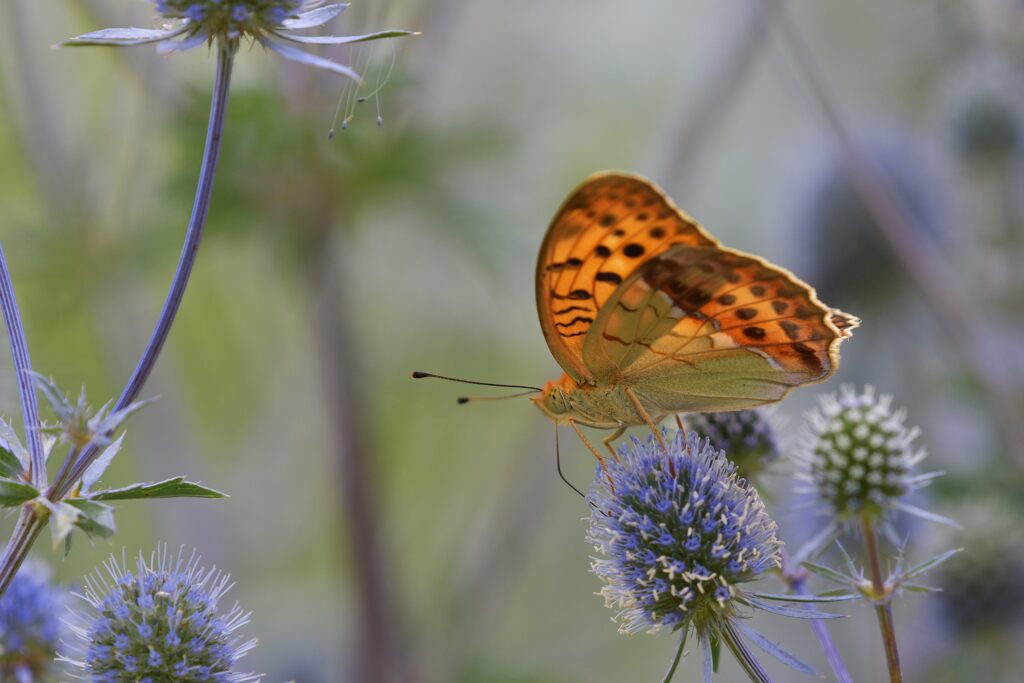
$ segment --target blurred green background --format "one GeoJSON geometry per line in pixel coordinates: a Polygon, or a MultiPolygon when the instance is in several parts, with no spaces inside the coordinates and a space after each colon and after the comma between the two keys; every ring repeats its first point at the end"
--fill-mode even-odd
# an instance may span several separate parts
{"type": "MultiPolygon", "coordinates": [[[[843,348],[843,368],[828,384],[799,391],[772,413],[789,445],[816,395],[846,382],[874,383],[921,426],[931,468],[948,472],[915,503],[964,521],[964,536],[918,521],[908,525],[911,559],[957,544],[968,549],[932,580],[948,588],[943,597],[913,595],[895,605],[909,681],[1020,680],[1022,548],[1000,529],[1018,529],[1024,448],[1014,416],[1024,417],[1024,105],[1024,6],[1013,0],[867,0],[851,3],[794,0],[787,4],[860,147],[911,216],[922,256],[931,255],[957,301],[930,303],[890,249],[847,178],[842,157],[780,37],[746,0],[520,0],[361,0],[329,27],[334,34],[403,27],[424,32],[416,38],[324,53],[363,69],[372,90],[395,52],[396,71],[380,91],[384,125],[377,128],[375,102],[359,104],[349,129],[326,136],[344,82],[244,47],[240,55],[207,234],[183,308],[145,394],[161,398],[130,422],[127,446],[106,479],[117,484],[183,474],[230,493],[231,500],[123,503],[112,543],[80,541],[64,561],[41,541],[35,552],[66,582],[76,582],[112,551],[184,544],[235,576],[234,597],[255,614],[248,632],[262,644],[244,663],[275,681],[364,681],[366,653],[380,652],[392,681],[514,682],[659,680],[675,647],[672,637],[619,636],[599,598],[584,539],[586,506],[555,477],[553,429],[525,400],[457,407],[458,386],[409,380],[409,370],[422,369],[488,381],[534,384],[559,375],[535,320],[533,282],[535,255],[551,215],[569,190],[592,171],[615,168],[648,174],[727,245],[765,255],[816,285],[825,301],[863,317],[863,326],[843,348]],[[949,321],[970,330],[957,344],[949,321]]],[[[119,392],[156,319],[183,238],[202,146],[214,62],[204,48],[166,58],[149,48],[52,50],[63,38],[105,26],[153,25],[151,5],[130,0],[9,0],[0,7],[0,233],[12,269],[35,366],[71,391],[84,383],[95,406],[119,392]]],[[[852,605],[832,629],[857,681],[881,681],[885,664],[871,611],[852,605]]],[[[795,547],[815,529],[794,507],[785,471],[765,482],[786,541],[795,547]]],[[[828,670],[805,624],[758,617],[756,623],[823,672],[828,670]]],[[[567,476],[583,487],[594,472],[591,455],[567,432],[561,442],[567,476]]],[[[7,347],[3,346],[0,411],[21,421],[7,347]]],[[[678,681],[698,677],[699,657],[690,657],[678,681]]],[[[740,682],[742,673],[726,660],[720,680],[740,682]]],[[[780,681],[798,677],[768,661],[780,681]]]]}

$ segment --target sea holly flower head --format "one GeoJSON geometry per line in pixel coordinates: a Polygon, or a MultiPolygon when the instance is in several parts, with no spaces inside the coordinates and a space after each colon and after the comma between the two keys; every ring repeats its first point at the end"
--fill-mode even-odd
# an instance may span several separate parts
{"type": "Polygon", "coordinates": [[[680,432],[669,438],[668,455],[652,436],[646,443],[633,438],[631,446],[620,448],[618,462],[610,462],[596,475],[589,497],[593,509],[587,538],[599,555],[591,569],[605,584],[601,592],[609,607],[617,607],[621,632],[685,628],[692,622],[699,627],[734,614],[741,586],[768,569],[780,566],[781,543],[776,535],[776,528],[756,490],[737,475],[735,465],[705,439],[692,432],[685,439],[680,432]]]}
{"type": "Polygon", "coordinates": [[[23,565],[0,600],[0,681],[31,681],[44,679],[53,667],[54,659],[64,628],[61,618],[65,602],[65,593],[51,582],[48,569],[44,566],[30,562],[23,565]]]}
{"type": "Polygon", "coordinates": [[[70,675],[97,681],[157,681],[245,683],[260,680],[260,675],[235,671],[237,662],[257,644],[255,640],[243,641],[235,632],[249,622],[251,616],[236,605],[221,611],[219,603],[231,586],[230,577],[216,569],[202,569],[198,555],[170,554],[165,545],[147,559],[140,554],[133,572],[122,557],[120,563],[112,556],[104,565],[104,570],[85,578],[85,592],[78,596],[84,604],[80,610],[74,611],[70,626],[76,642],[66,645],[58,659],[67,665],[70,675]]]}
{"type": "Polygon", "coordinates": [[[289,44],[348,44],[411,35],[411,31],[389,30],[354,36],[308,36],[293,32],[319,27],[334,19],[347,8],[348,4],[325,4],[320,0],[155,0],[154,7],[164,18],[164,27],[153,29],[131,28],[108,28],[81,35],[63,42],[68,46],[94,45],[127,46],[155,43],[162,52],[174,52],[214,43],[233,52],[244,38],[249,38],[287,59],[330,71],[360,81],[360,76],[352,68],[303,51],[289,44]]]}
{"type": "Polygon", "coordinates": [[[724,450],[730,460],[736,464],[739,475],[749,480],[753,480],[763,471],[765,467],[779,458],[779,446],[774,428],[763,412],[758,410],[742,410],[729,412],[709,413],[693,413],[686,416],[687,428],[708,439],[718,450],[724,450]]]}
{"type": "Polygon", "coordinates": [[[775,526],[756,490],[741,477],[724,452],[693,432],[663,433],[669,452],[651,435],[645,442],[635,439],[619,448],[618,458],[598,469],[587,500],[592,508],[587,538],[597,553],[591,569],[604,583],[601,593],[607,605],[616,610],[620,633],[680,631],[680,655],[691,628],[696,634],[704,654],[705,680],[709,680],[717,658],[715,652],[722,642],[743,662],[760,667],[747,647],[748,641],[795,669],[812,675],[814,670],[775,643],[742,623],[751,608],[799,618],[829,618],[834,616],[810,607],[796,608],[781,603],[845,600],[851,596],[822,598],[764,594],[743,587],[767,571],[781,566],[781,545],[775,526]]]}
{"type": "Polygon", "coordinates": [[[821,396],[817,409],[809,412],[803,447],[797,455],[798,477],[804,484],[801,490],[814,494],[839,524],[865,516],[871,521],[883,520],[892,509],[903,509],[909,512],[922,512],[901,500],[913,491],[926,485],[938,473],[918,474],[914,469],[926,456],[925,450],[915,444],[920,430],[905,426],[905,412],[892,410],[892,396],[879,396],[870,385],[860,392],[845,384],[838,393],[821,396]]]}

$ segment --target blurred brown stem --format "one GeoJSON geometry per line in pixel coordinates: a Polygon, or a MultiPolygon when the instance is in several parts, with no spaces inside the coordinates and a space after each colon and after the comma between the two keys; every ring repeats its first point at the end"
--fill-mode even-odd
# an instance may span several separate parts
{"type": "Polygon", "coordinates": [[[882,571],[877,539],[873,524],[865,515],[862,519],[862,528],[872,585],[873,600],[885,650],[888,669],[891,683],[902,683],[903,679],[898,651],[895,629],[891,605],[891,595],[886,586],[882,571]]]}
{"type": "Polygon", "coordinates": [[[357,630],[359,639],[358,662],[354,680],[369,683],[408,683],[412,681],[400,642],[402,629],[391,594],[396,583],[384,538],[376,496],[379,489],[366,450],[365,418],[366,393],[361,390],[355,343],[349,322],[347,297],[337,268],[332,227],[329,221],[311,239],[308,287],[313,307],[313,327],[324,391],[324,398],[337,470],[339,515],[347,530],[359,615],[357,630]]]}
{"type": "Polygon", "coordinates": [[[820,114],[840,145],[847,171],[855,189],[880,228],[883,237],[909,274],[971,369],[978,383],[984,388],[992,413],[1019,465],[1024,468],[1024,422],[1020,418],[1021,397],[1005,380],[987,357],[985,340],[978,331],[984,328],[975,318],[954,283],[961,281],[946,265],[936,245],[919,237],[923,232],[915,227],[913,219],[900,199],[875,170],[871,162],[854,141],[846,121],[826,80],[794,21],[781,0],[755,0],[791,54],[820,114]]]}
{"type": "Polygon", "coordinates": [[[760,13],[751,6],[746,6],[720,31],[721,35],[715,42],[715,52],[702,58],[702,80],[692,91],[697,94],[682,97],[679,113],[673,119],[670,130],[659,137],[659,150],[655,155],[661,159],[654,165],[654,175],[664,185],[679,193],[692,181],[702,152],[711,138],[712,132],[723,122],[725,113],[747,78],[764,43],[765,23],[760,13]]]}

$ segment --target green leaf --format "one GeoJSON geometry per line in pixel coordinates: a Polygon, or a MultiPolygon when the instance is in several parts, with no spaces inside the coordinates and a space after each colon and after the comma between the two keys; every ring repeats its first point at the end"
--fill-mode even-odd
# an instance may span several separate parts
{"type": "Polygon", "coordinates": [[[228,495],[197,483],[186,481],[182,475],[168,480],[154,483],[139,483],[123,488],[100,491],[89,496],[89,500],[129,500],[133,499],[195,497],[202,498],[224,498],[228,495]]]}
{"type": "Polygon", "coordinates": [[[74,524],[81,529],[90,537],[110,538],[116,530],[114,518],[114,507],[90,500],[74,498],[64,501],[69,505],[78,510],[81,514],[74,524]]]}
{"type": "Polygon", "coordinates": [[[39,491],[34,487],[26,483],[5,478],[0,480],[0,507],[11,507],[16,506],[33,499],[39,496],[39,491]]]}
{"type": "Polygon", "coordinates": [[[403,30],[388,30],[369,34],[348,36],[307,36],[276,32],[275,35],[290,41],[306,44],[331,44],[333,45],[366,42],[380,39],[400,37],[418,34],[416,32],[403,30]]]}
{"type": "Polygon", "coordinates": [[[835,542],[851,575],[856,575],[859,573],[859,569],[843,545],[838,541],[835,542]]]}
{"type": "Polygon", "coordinates": [[[826,566],[805,561],[802,566],[813,573],[836,582],[848,585],[855,582],[854,578],[843,574],[826,566]]]}
{"type": "Polygon", "coordinates": [[[259,38],[260,43],[265,47],[280,54],[284,58],[351,78],[361,84],[363,80],[356,71],[346,66],[334,62],[264,38],[259,38]]]}
{"type": "Polygon", "coordinates": [[[941,564],[956,554],[962,551],[962,548],[958,548],[947,551],[924,562],[914,567],[902,574],[901,580],[910,579],[923,574],[941,564]]]}
{"type": "Polygon", "coordinates": [[[751,606],[774,614],[796,618],[809,619],[829,619],[842,618],[843,615],[822,612],[809,607],[791,607],[765,601],[761,601],[749,596],[745,599],[751,606]]]}
{"type": "Polygon", "coordinates": [[[4,447],[0,443],[0,477],[15,478],[19,477],[24,472],[22,464],[16,455],[10,450],[4,447]]]}
{"type": "Polygon", "coordinates": [[[64,502],[54,503],[42,495],[35,499],[50,511],[50,524],[52,543],[55,552],[63,543],[66,550],[70,548],[68,540],[75,526],[82,514],[78,509],[64,502]]]}
{"type": "Polygon", "coordinates": [[[765,652],[791,668],[802,673],[813,676],[817,676],[817,672],[811,667],[796,656],[784,649],[777,643],[751,628],[743,624],[739,624],[739,628],[747,638],[753,642],[761,649],[765,652]]]}
{"type": "Polygon", "coordinates": [[[87,494],[98,481],[104,472],[109,466],[113,459],[119,451],[123,443],[124,433],[107,446],[100,456],[98,456],[86,470],[82,477],[81,483],[83,495],[87,494]]]}
{"type": "Polygon", "coordinates": [[[19,468],[15,475],[27,470],[30,461],[30,457],[27,451],[20,441],[12,427],[6,420],[0,419],[0,450],[13,456],[19,463],[19,468]]]}
{"type": "Polygon", "coordinates": [[[107,28],[84,34],[64,41],[61,45],[70,46],[102,45],[109,46],[131,46],[162,41],[184,33],[188,27],[170,30],[145,29],[131,27],[127,28],[107,28]]]}
{"type": "Polygon", "coordinates": [[[315,9],[301,14],[294,18],[286,19],[282,24],[282,28],[290,30],[296,30],[312,28],[322,25],[332,20],[342,13],[349,5],[347,4],[332,4],[315,9]]]}
{"type": "Polygon", "coordinates": [[[794,603],[840,602],[845,600],[854,599],[859,596],[845,594],[838,596],[787,594],[788,595],[761,593],[754,592],[749,594],[760,599],[794,603]]]}
{"type": "Polygon", "coordinates": [[[902,584],[901,588],[911,592],[924,593],[928,593],[943,592],[943,589],[924,585],[912,584],[902,584]]]}

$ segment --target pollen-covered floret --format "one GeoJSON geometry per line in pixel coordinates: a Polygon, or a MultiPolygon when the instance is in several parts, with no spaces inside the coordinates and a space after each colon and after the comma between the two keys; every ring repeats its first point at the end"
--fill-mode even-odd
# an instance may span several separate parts
{"type": "Polygon", "coordinates": [[[905,427],[905,412],[891,409],[892,396],[877,396],[870,385],[859,394],[852,386],[842,386],[838,395],[830,394],[821,397],[818,408],[808,414],[808,427],[802,450],[798,457],[801,467],[799,476],[841,521],[862,513],[878,518],[903,497],[929,480],[932,475],[915,475],[914,468],[925,456],[925,451],[914,444],[920,430],[905,427]]]}
{"type": "Polygon", "coordinates": [[[774,428],[762,412],[757,410],[742,410],[729,412],[709,413],[694,413],[686,416],[687,428],[693,430],[701,436],[708,438],[717,449],[724,450],[727,456],[737,467],[738,473],[745,478],[752,479],[761,473],[765,467],[779,458],[779,448],[774,428]]]}
{"type": "Polygon", "coordinates": [[[83,611],[74,613],[72,628],[78,642],[60,656],[76,676],[102,682],[155,681],[242,683],[259,680],[259,676],[234,671],[237,661],[255,646],[255,641],[242,641],[234,632],[249,622],[250,615],[235,605],[222,613],[218,603],[231,586],[230,577],[215,569],[201,569],[198,556],[171,555],[163,548],[147,560],[140,555],[134,572],[129,571],[123,559],[120,563],[113,557],[104,564],[105,572],[98,572],[86,578],[86,589],[80,597],[85,603],[83,611]]]}
{"type": "Polygon", "coordinates": [[[587,538],[599,555],[592,563],[592,570],[605,584],[601,592],[608,606],[618,608],[619,631],[628,632],[708,626],[735,613],[734,600],[741,595],[739,586],[779,563],[781,544],[776,535],[776,527],[755,489],[737,475],[735,466],[706,440],[691,432],[685,440],[680,433],[668,437],[668,455],[652,436],[644,443],[634,438],[631,445],[620,448],[618,462],[609,461],[597,473],[589,495],[592,511],[587,538]]]}
{"type": "Polygon", "coordinates": [[[203,32],[209,35],[222,35],[234,37],[244,34],[256,34],[261,30],[271,29],[279,26],[287,19],[297,16],[304,3],[299,0],[155,0],[156,9],[166,18],[174,20],[185,20],[203,28],[203,32]]]}

